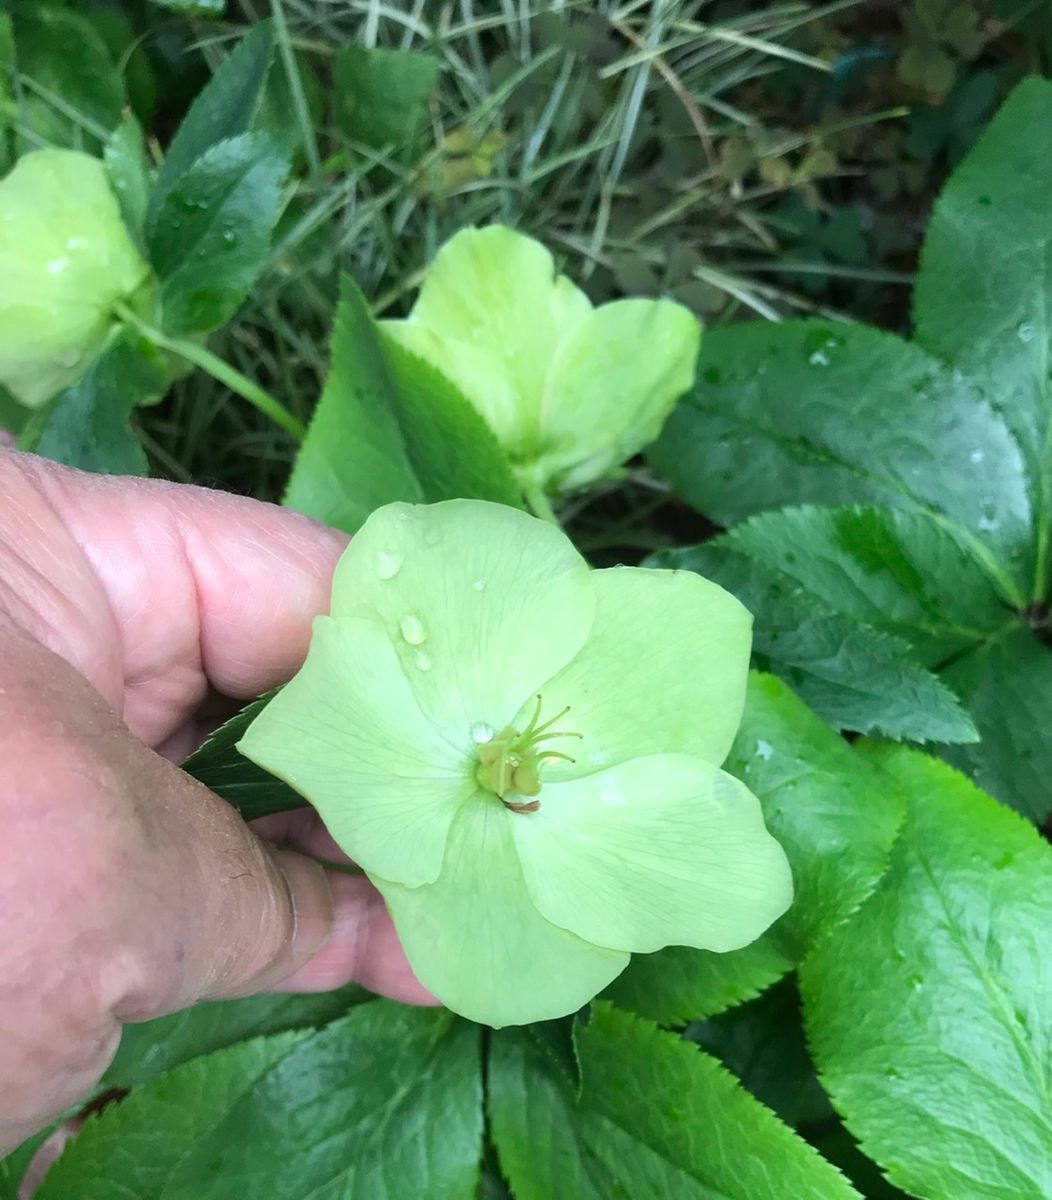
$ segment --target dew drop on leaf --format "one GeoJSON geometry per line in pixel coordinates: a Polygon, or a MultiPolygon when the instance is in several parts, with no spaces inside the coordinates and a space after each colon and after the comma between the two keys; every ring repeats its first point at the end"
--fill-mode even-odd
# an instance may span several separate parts
{"type": "Polygon", "coordinates": [[[479,721],[472,724],[471,729],[471,735],[472,739],[475,743],[480,745],[492,740],[495,731],[492,725],[479,721]]]}
{"type": "Polygon", "coordinates": [[[472,584],[472,589],[476,592],[482,592],[485,587],[485,581],[481,579],[477,579],[472,584]]]}
{"type": "Polygon", "coordinates": [[[1016,331],[1018,339],[1025,344],[1031,342],[1036,335],[1036,330],[1035,325],[1031,322],[1021,322],[1017,327],[1016,331]]]}
{"type": "Polygon", "coordinates": [[[431,670],[432,664],[431,660],[426,654],[418,650],[414,657],[414,662],[417,668],[422,672],[426,672],[431,670]]]}

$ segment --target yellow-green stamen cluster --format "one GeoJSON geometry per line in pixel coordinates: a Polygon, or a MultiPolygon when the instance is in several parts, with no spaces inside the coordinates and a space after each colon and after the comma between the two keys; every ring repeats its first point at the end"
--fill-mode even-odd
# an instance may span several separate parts
{"type": "Polygon", "coordinates": [[[578,733],[552,730],[552,726],[570,711],[568,707],[543,724],[538,724],[542,701],[538,694],[532,718],[522,733],[509,724],[478,748],[477,781],[482,788],[497,795],[509,809],[516,812],[535,812],[541,804],[538,800],[524,801],[508,800],[507,796],[536,797],[541,791],[540,771],[545,762],[556,759],[573,762],[569,755],[548,749],[538,749],[540,743],[556,738],[582,736],[578,733]]]}

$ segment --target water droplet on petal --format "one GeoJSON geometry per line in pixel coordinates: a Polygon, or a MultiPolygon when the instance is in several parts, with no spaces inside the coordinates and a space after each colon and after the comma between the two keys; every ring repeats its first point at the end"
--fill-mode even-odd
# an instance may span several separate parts
{"type": "Polygon", "coordinates": [[[82,356],[81,352],[75,349],[69,349],[58,352],[55,356],[56,361],[62,368],[71,368],[75,367],[81,362],[82,356]]]}
{"type": "Polygon", "coordinates": [[[222,232],[222,238],[223,242],[229,245],[237,243],[238,237],[235,231],[229,229],[222,232]]]}
{"type": "Polygon", "coordinates": [[[73,251],[86,248],[88,244],[87,238],[79,237],[71,237],[66,242],[66,249],[73,251]]]}
{"type": "Polygon", "coordinates": [[[430,671],[432,667],[431,659],[427,655],[421,651],[417,651],[414,657],[414,662],[417,668],[422,672],[430,671]]]}
{"type": "Polygon", "coordinates": [[[981,463],[984,459],[985,455],[983,451],[979,449],[971,451],[970,460],[973,464],[981,463]]]}
{"type": "Polygon", "coordinates": [[[476,592],[482,592],[485,587],[485,581],[481,579],[477,579],[472,584],[472,589],[476,592]]]}
{"type": "Polygon", "coordinates": [[[399,626],[402,637],[408,643],[412,645],[421,645],[426,639],[426,631],[420,619],[416,615],[408,614],[401,618],[399,626]]]}
{"type": "Polygon", "coordinates": [[[761,739],[757,741],[755,755],[765,761],[770,759],[774,752],[774,747],[767,741],[761,739]]]}
{"type": "Polygon", "coordinates": [[[70,262],[69,258],[64,256],[47,263],[45,269],[48,273],[53,275],[61,273],[69,268],[70,262]]]}
{"type": "Polygon", "coordinates": [[[377,555],[377,574],[381,580],[388,580],[394,577],[402,567],[402,558],[398,555],[381,550],[377,555]]]}
{"type": "Polygon", "coordinates": [[[476,744],[483,744],[493,739],[495,731],[492,725],[479,721],[472,724],[470,732],[473,740],[476,744]]]}

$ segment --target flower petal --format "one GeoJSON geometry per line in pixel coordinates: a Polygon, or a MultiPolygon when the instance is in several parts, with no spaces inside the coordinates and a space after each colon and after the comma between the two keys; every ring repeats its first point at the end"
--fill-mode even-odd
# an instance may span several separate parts
{"type": "Polygon", "coordinates": [[[386,900],[411,966],[421,983],[452,1010],[472,1020],[498,1027],[556,1018],[578,1010],[627,966],[628,955],[594,946],[541,917],[526,890],[510,828],[517,818],[492,797],[481,794],[461,809],[451,832],[442,873],[436,883],[413,890],[377,877],[372,879],[386,900]]]}
{"type": "Polygon", "coordinates": [[[685,755],[658,755],[629,762],[586,778],[543,787],[537,812],[513,815],[512,829],[528,891],[544,917],[593,943],[632,952],[651,952],[668,945],[684,945],[716,951],[731,951],[752,942],[790,905],[793,885],[785,852],[765,828],[759,801],[742,783],[717,768],[685,755]]]}
{"type": "Polygon", "coordinates": [[[629,299],[606,304],[574,327],[560,347],[549,372],[540,413],[540,425],[543,432],[542,472],[566,491],[600,478],[655,439],[674,405],[693,383],[702,327],[689,309],[668,300],[629,299]]]}
{"type": "Polygon", "coordinates": [[[309,652],[303,668],[262,711],[239,743],[240,752],[302,793],[318,810],[335,841],[364,868],[413,886],[433,881],[440,872],[448,831],[459,806],[475,789],[468,755],[445,741],[420,710],[390,640],[379,623],[350,618],[337,622],[322,616],[316,620],[309,652]]]}
{"type": "MultiPolygon", "coordinates": [[[[511,383],[519,398],[520,422],[512,452],[528,453],[536,436],[541,398],[549,365],[560,342],[593,311],[588,298],[565,277],[556,277],[555,261],[544,246],[530,238],[500,225],[461,231],[441,247],[430,268],[410,318],[410,323],[423,325],[439,336],[488,353],[502,354],[511,383]]],[[[469,398],[488,416],[488,401],[480,389],[461,377],[453,376],[463,387],[466,381],[469,398]]]]}
{"type": "Polygon", "coordinates": [[[505,506],[479,501],[454,500],[425,506],[392,503],[373,513],[358,534],[337,567],[333,588],[333,617],[366,616],[380,621],[395,644],[420,706],[449,739],[470,748],[504,726],[538,689],[581,649],[592,623],[596,604],[591,571],[563,533],[552,525],[505,506]],[[478,732],[491,725],[488,736],[478,732]]]}
{"type": "Polygon", "coordinates": [[[752,617],[740,602],[716,584],[692,572],[613,567],[592,573],[598,604],[589,638],[573,662],[541,688],[544,715],[550,717],[568,705],[571,711],[556,726],[582,734],[580,742],[552,740],[552,748],[576,757],[576,764],[552,763],[545,767],[545,779],[572,778],[643,755],[677,752],[690,754],[718,766],[725,759],[738,728],[743,710],[750,654],[752,617]]]}

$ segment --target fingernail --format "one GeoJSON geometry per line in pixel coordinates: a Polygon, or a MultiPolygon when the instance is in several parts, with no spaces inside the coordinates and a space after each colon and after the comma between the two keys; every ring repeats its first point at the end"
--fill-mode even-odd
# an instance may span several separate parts
{"type": "Polygon", "coordinates": [[[333,900],[326,872],[318,862],[304,855],[288,850],[274,850],[272,854],[273,860],[284,878],[288,889],[294,918],[291,952],[295,970],[310,960],[327,942],[333,931],[333,900]]]}

